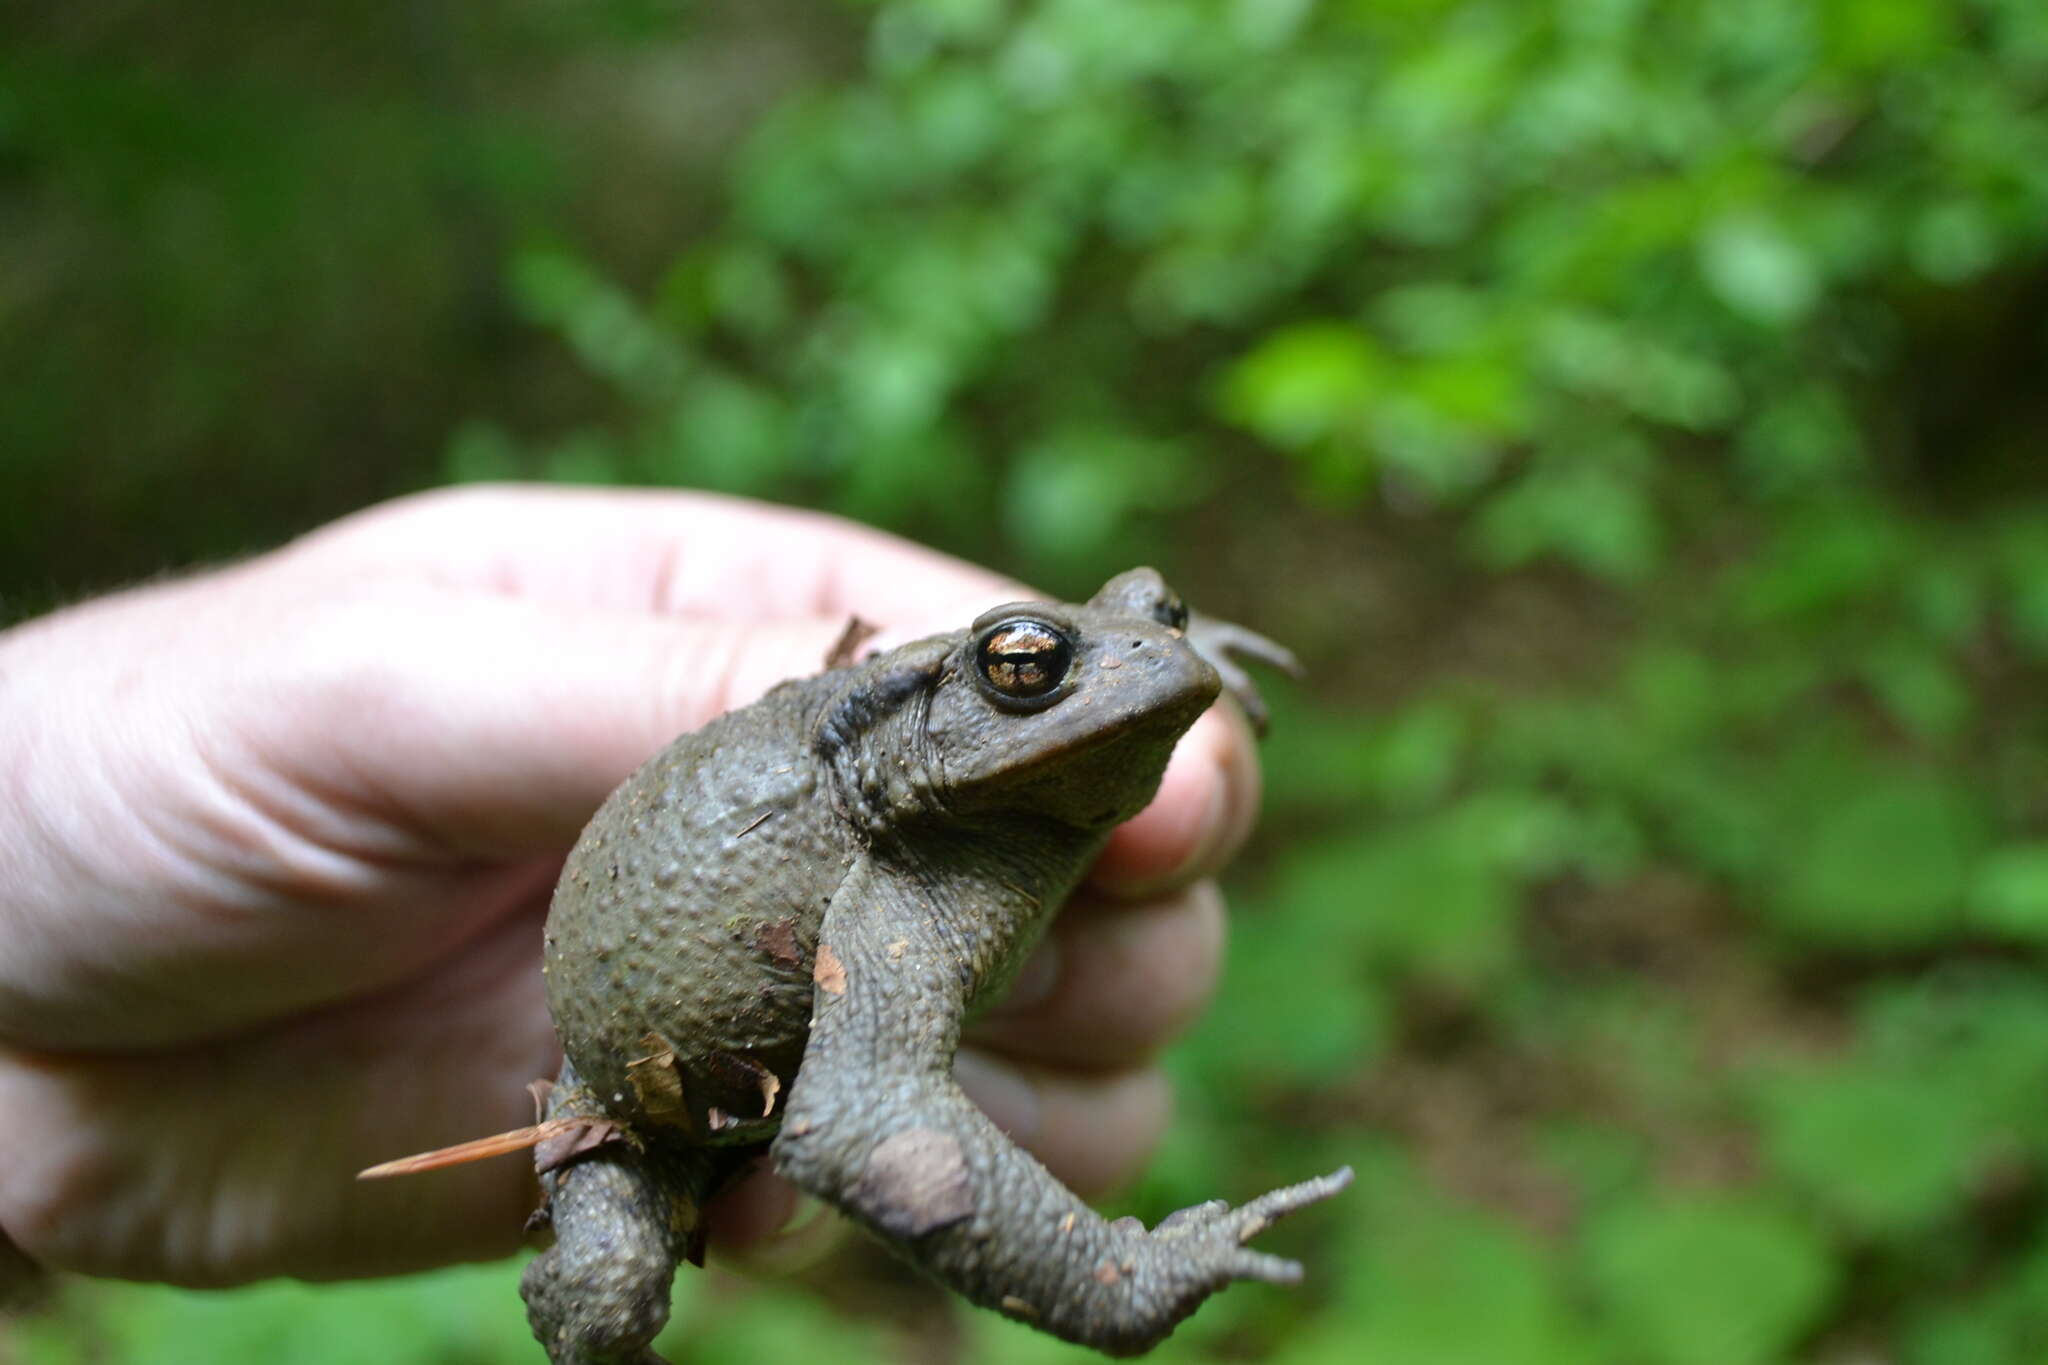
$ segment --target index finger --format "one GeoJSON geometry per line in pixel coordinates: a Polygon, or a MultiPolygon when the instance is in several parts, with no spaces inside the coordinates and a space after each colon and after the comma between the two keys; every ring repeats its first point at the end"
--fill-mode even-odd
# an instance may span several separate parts
{"type": "Polygon", "coordinates": [[[1089,883],[1117,900],[1141,900],[1212,876],[1236,854],[1250,834],[1260,802],[1260,775],[1249,727],[1236,709],[1226,703],[1212,706],[1179,741],[1153,801],[1138,815],[1117,829],[1089,875],[1089,883]]]}
{"type": "MultiPolygon", "coordinates": [[[[831,515],[697,491],[508,484],[461,486],[398,499],[343,520],[300,541],[291,553],[340,556],[352,570],[371,563],[383,572],[424,573],[445,584],[588,608],[753,621],[861,617],[887,628],[875,643],[882,648],[933,630],[953,629],[997,602],[1041,596],[1007,577],[886,533],[831,515]]],[[[1215,708],[1184,737],[1153,804],[1115,833],[1090,879],[1111,894],[1133,899],[1198,880],[1229,860],[1248,834],[1258,804],[1258,774],[1248,731],[1228,708],[1215,708]]]]}
{"type": "Polygon", "coordinates": [[[770,619],[859,615],[892,624],[972,602],[975,610],[1030,593],[1012,579],[889,534],[828,514],[696,491],[505,484],[463,486],[414,495],[374,507],[307,536],[292,551],[302,555],[342,554],[357,562],[374,561],[383,572],[426,573],[446,585],[606,609],[704,617],[770,619]]]}

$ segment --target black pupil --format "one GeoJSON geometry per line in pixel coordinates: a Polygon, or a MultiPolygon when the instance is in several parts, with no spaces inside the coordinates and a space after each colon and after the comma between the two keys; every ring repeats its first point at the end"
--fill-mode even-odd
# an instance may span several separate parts
{"type": "Polygon", "coordinates": [[[1165,606],[1165,618],[1163,623],[1176,630],[1186,630],[1189,618],[1188,611],[1183,601],[1177,597],[1169,598],[1165,606]]]}
{"type": "Polygon", "coordinates": [[[1019,697],[1039,697],[1057,687],[1067,672],[1071,657],[1071,649],[1063,635],[1040,623],[1025,621],[1001,625],[984,638],[980,648],[980,665],[989,683],[1002,694],[1019,697]]]}

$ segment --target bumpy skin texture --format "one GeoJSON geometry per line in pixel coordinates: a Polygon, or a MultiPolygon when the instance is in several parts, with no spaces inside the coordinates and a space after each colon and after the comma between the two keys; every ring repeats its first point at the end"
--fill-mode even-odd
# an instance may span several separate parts
{"type": "Polygon", "coordinates": [[[645,1347],[665,1320],[672,1267],[701,1249],[700,1207],[725,1174],[768,1143],[776,1168],[974,1302],[1113,1355],[1149,1350],[1210,1293],[1237,1278],[1293,1281],[1300,1267],[1241,1245],[1279,1216],[1342,1189],[1349,1171],[1272,1193],[1236,1211],[1215,1200],[1147,1230],[1130,1218],[1106,1223],[1005,1137],[955,1086],[950,1071],[964,1018],[998,995],[1113,828],[1151,800],[1177,739],[1221,691],[1217,662],[1256,718],[1256,693],[1225,656],[1233,652],[1290,664],[1284,651],[1237,627],[1194,619],[1154,571],[1132,570],[1082,605],[1007,604],[958,631],[777,688],[761,701],[675,741],[608,799],[569,858],[549,918],[545,966],[550,1004],[568,1061],[547,1112],[619,1124],[616,1137],[544,1173],[557,1244],[532,1264],[523,1287],[535,1330],[557,1365],[652,1361],[645,1347]]]}

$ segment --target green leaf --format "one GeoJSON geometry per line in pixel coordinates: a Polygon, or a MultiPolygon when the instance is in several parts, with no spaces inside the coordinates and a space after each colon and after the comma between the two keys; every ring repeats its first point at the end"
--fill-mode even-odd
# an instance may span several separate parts
{"type": "Polygon", "coordinates": [[[1916,1075],[1875,1072],[1850,1065],[1838,1070],[1792,1073],[1766,1086],[1764,1135],[1771,1163],[1785,1177],[1858,1232],[1893,1235],[1914,1231],[1949,1213],[1965,1195],[1978,1158],[1975,1116],[1962,1106],[1945,1102],[1941,1088],[1916,1075]]]}
{"type": "Polygon", "coordinates": [[[1825,1243],[1810,1227],[1771,1204],[1748,1196],[1678,1196],[1654,1203],[1624,1204],[1595,1220],[1587,1234],[1585,1270],[1626,1358],[1650,1365],[1757,1365],[1777,1361],[1816,1321],[1832,1294],[1837,1276],[1825,1243]]]}
{"type": "Polygon", "coordinates": [[[1708,738],[1724,702],[1713,663],[1695,648],[1655,644],[1641,649],[1630,658],[1621,678],[1621,687],[1628,701],[1631,718],[1656,748],[1700,742],[1708,738]]]}
{"type": "Polygon", "coordinates": [[[2026,1365],[2027,1359],[2012,1345],[2008,1326],[1986,1314],[1980,1305],[1943,1305],[1914,1325],[1906,1337],[1903,1358],[1907,1365],[2026,1365]]]}
{"type": "Polygon", "coordinates": [[[1375,852],[1358,841],[1332,839],[1289,858],[1284,876],[1265,898],[1259,932],[1239,937],[1227,963],[1219,1000],[1192,1044],[1204,1064],[1218,1067],[1236,1083],[1308,1082],[1349,1071],[1377,1053],[1387,1040],[1387,1005],[1366,971],[1375,928],[1369,901],[1375,890],[1360,884],[1360,872],[1369,868],[1375,852]]]}
{"type": "MultiPolygon", "coordinates": [[[[1345,1336],[1349,1361],[1431,1362],[1435,1365],[1585,1365],[1592,1358],[1586,1341],[1555,1282],[1555,1270],[1530,1236],[1493,1218],[1447,1207],[1433,1200],[1411,1199],[1378,1232],[1361,1238],[1364,1253],[1348,1288],[1356,1300],[1345,1336]]],[[[1288,1351],[1276,1359],[1302,1363],[1333,1357],[1288,1351]]]]}
{"type": "Polygon", "coordinates": [[[1953,38],[1949,7],[1936,0],[1830,0],[1820,8],[1829,45],[1839,59],[1859,65],[1874,65],[1918,58],[1923,54],[1943,50],[1953,38]]]}
{"type": "Polygon", "coordinates": [[[1932,742],[1948,740],[1959,735],[1972,717],[1974,697],[1943,654],[1922,639],[1900,637],[1873,649],[1863,662],[1862,675],[1898,722],[1917,738],[1932,742]]]}
{"type": "Polygon", "coordinates": [[[524,462],[519,445],[503,428],[493,423],[470,421],[461,425],[450,439],[443,466],[444,477],[454,482],[491,482],[516,480],[524,473],[524,462]]]}
{"type": "Polygon", "coordinates": [[[1990,834],[1975,795],[1962,786],[1934,778],[1896,775],[1877,778],[1841,792],[1834,804],[1813,812],[1811,828],[1793,832],[1781,849],[1782,879],[1772,904],[1775,921],[1800,937],[1830,946],[1887,950],[1933,942],[1958,928],[1973,867],[1990,834]]]}
{"type": "MultiPolygon", "coordinates": [[[[316,1286],[278,1280],[231,1290],[197,1291],[127,1284],[79,1283],[61,1307],[80,1319],[74,1332],[61,1331],[58,1321],[24,1335],[29,1360],[56,1362],[71,1359],[114,1365],[218,1365],[224,1362],[289,1361],[297,1365],[350,1365],[371,1360],[397,1365],[444,1365],[456,1361],[537,1363],[542,1357],[523,1321],[517,1288],[521,1265],[516,1259],[373,1282],[316,1286]],[[66,1337],[83,1346],[74,1354],[66,1337]]],[[[681,1315],[690,1316],[692,1290],[684,1285],[678,1294],[681,1315]]],[[[16,1329],[10,1319],[6,1330],[12,1346],[16,1329]]]]}
{"type": "Polygon", "coordinates": [[[1766,397],[1742,424],[1735,439],[1744,487],[1768,498],[1829,487],[1846,478],[1862,458],[1861,435],[1857,428],[1857,415],[1843,395],[1825,383],[1811,379],[1766,397]]]}
{"type": "Polygon", "coordinates": [[[678,1319],[654,1345],[665,1359],[693,1362],[796,1361],[817,1357],[823,1344],[829,1342],[832,1359],[851,1365],[883,1365],[892,1358],[881,1323],[855,1319],[834,1311],[809,1292],[790,1286],[762,1285],[743,1296],[726,1297],[706,1310],[678,1319]]]}
{"type": "Polygon", "coordinates": [[[1940,284],[1960,284],[1986,271],[2000,258],[1999,243],[1991,217],[1977,204],[1967,200],[1953,200],[1927,207],[1916,219],[1907,246],[1916,269],[1940,284]]]}
{"type": "Polygon", "coordinates": [[[1129,564],[1128,522],[1140,512],[1163,513],[1190,505],[1207,491],[1207,484],[1183,446],[1104,426],[1076,422],[1021,451],[1004,481],[1004,522],[1037,566],[1074,576],[1077,569],[1106,574],[1129,564]]]}
{"type": "Polygon", "coordinates": [[[1553,463],[1537,467],[1488,502],[1474,525],[1474,543],[1489,562],[1511,568],[1552,555],[1598,578],[1624,583],[1641,582],[1660,564],[1663,531],[1641,481],[1585,463],[1553,463]]]}
{"type": "Polygon", "coordinates": [[[1711,225],[1700,242],[1701,269],[1710,285],[1731,309],[1755,322],[1780,327],[1798,320],[1814,306],[1821,288],[1811,257],[1777,225],[1763,217],[1746,213],[1727,217],[1711,225]]]}
{"type": "Polygon", "coordinates": [[[1997,549],[2007,595],[2012,628],[2021,645],[2036,659],[2048,658],[2048,509],[2016,518],[2002,529],[1997,549]]]}
{"type": "Polygon", "coordinates": [[[1282,449],[1299,450],[1316,443],[1356,433],[1366,404],[1382,385],[1385,367],[1378,345],[1357,329],[1334,321],[1294,324],[1267,337],[1227,373],[1221,397],[1224,414],[1282,449]]]}
{"type": "Polygon", "coordinates": [[[2048,988],[2031,967],[1963,967],[1873,986],[1859,1005],[1859,1055],[1893,1073],[1923,1078],[1928,1100],[1967,1115],[1993,1154],[2024,1147],[2048,1151],[2048,1091],[2040,1082],[2048,1070],[2048,988]]]}
{"type": "Polygon", "coordinates": [[[1531,341],[1529,360],[1563,388],[1596,399],[1617,401],[1639,417],[1689,430],[1714,430],[1724,425],[1738,408],[1739,395],[1729,368],[1720,357],[1693,349],[1682,337],[1657,335],[1584,309],[1559,309],[1546,316],[1531,341]]]}
{"type": "Polygon", "coordinates": [[[1915,549],[1897,515],[1853,497],[1815,507],[1803,507],[1778,521],[1766,551],[1734,578],[1737,609],[1756,620],[1772,622],[1842,610],[1888,587],[1915,549]]]}
{"type": "Polygon", "coordinates": [[[1572,1117],[1545,1124],[1536,1137],[1536,1148],[1544,1165],[1564,1176],[1586,1209],[1605,1208],[1638,1195],[1649,1169],[1649,1143],[1638,1133],[1591,1119],[1572,1117]]]}
{"type": "Polygon", "coordinates": [[[2048,942],[2048,842],[2011,845],[1991,851],[1977,868],[1970,897],[1972,921],[1991,931],[2030,942],[2048,942]]]}
{"type": "Polygon", "coordinates": [[[791,469],[790,415],[773,396],[742,379],[708,368],[692,376],[665,424],[650,431],[645,452],[645,476],[660,482],[740,493],[760,494],[774,490],[791,469]]]}
{"type": "Polygon", "coordinates": [[[1468,711],[1446,699],[1423,700],[1390,718],[1368,760],[1378,788],[1393,802],[1418,806],[1442,795],[1455,775],[1470,739],[1471,719],[1468,711]]]}
{"type": "Polygon", "coordinates": [[[2019,1257],[2017,1266],[1986,1282],[1976,1276],[1971,1291],[1961,1295],[1943,1294],[1902,1335],[1903,1365],[2036,1365],[2048,1344],[2048,1245],[2037,1233],[2019,1257]]]}
{"type": "Polygon", "coordinates": [[[1293,858],[1278,890],[1284,913],[1311,914],[1338,905],[1349,918],[1343,930],[1369,961],[1394,974],[1414,974],[1447,986],[1475,988],[1505,972],[1513,957],[1516,898],[1511,882],[1498,868],[1509,840],[1526,832],[1523,825],[1474,811],[1472,817],[1427,821],[1411,829],[1337,844],[1293,858]]]}
{"type": "Polygon", "coordinates": [[[671,395],[688,362],[674,340],[651,321],[639,304],[580,258],[561,252],[530,249],[513,259],[512,291],[530,317],[561,332],[585,365],[636,398],[651,402],[671,395]]]}

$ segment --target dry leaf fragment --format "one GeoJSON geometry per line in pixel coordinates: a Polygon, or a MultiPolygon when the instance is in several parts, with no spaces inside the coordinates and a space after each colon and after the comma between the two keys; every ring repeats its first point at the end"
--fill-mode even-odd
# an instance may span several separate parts
{"type": "Polygon", "coordinates": [[[848,620],[842,632],[825,656],[824,667],[829,670],[851,666],[857,661],[858,652],[863,644],[880,632],[880,627],[853,614],[848,620]]]}
{"type": "Polygon", "coordinates": [[[535,1165],[537,1173],[545,1174],[559,1168],[584,1153],[617,1140],[621,1140],[623,1135],[616,1124],[606,1120],[576,1119],[571,1118],[551,1121],[570,1125],[565,1130],[542,1141],[535,1147],[535,1165]]]}
{"type": "Polygon", "coordinates": [[[676,1064],[675,1050],[658,1034],[650,1032],[642,1038],[642,1046],[649,1049],[648,1054],[627,1062],[627,1076],[642,1107],[650,1118],[660,1118],[685,1112],[686,1104],[682,1073],[676,1064]]]}
{"type": "Polygon", "coordinates": [[[757,924],[753,938],[755,947],[780,967],[795,968],[802,965],[802,953],[796,937],[794,917],[757,924]]]}
{"type": "Polygon", "coordinates": [[[772,1111],[774,1100],[781,1088],[781,1082],[768,1067],[749,1055],[715,1050],[706,1058],[715,1078],[728,1087],[754,1089],[763,1099],[762,1117],[767,1117],[772,1111]]]}
{"type": "Polygon", "coordinates": [[[358,1173],[358,1180],[377,1179],[423,1172],[471,1162],[535,1147],[552,1138],[589,1124],[588,1119],[558,1118],[547,1122],[381,1163],[358,1173]]]}
{"type": "Polygon", "coordinates": [[[813,971],[813,979],[817,986],[835,996],[844,994],[847,986],[845,969],[835,952],[829,945],[820,942],[813,971]]]}

